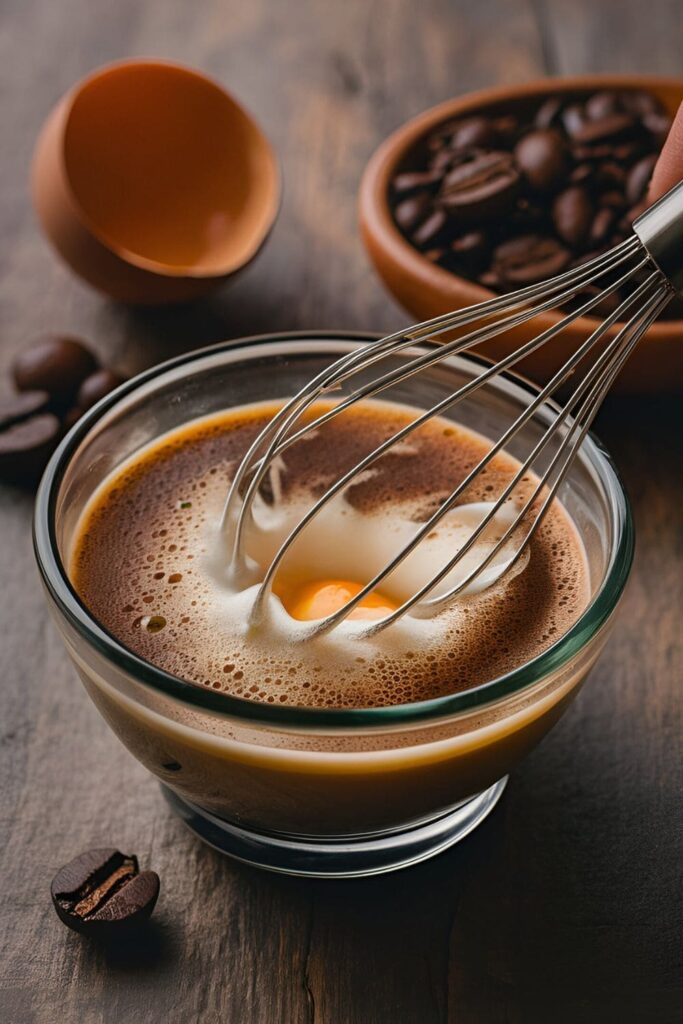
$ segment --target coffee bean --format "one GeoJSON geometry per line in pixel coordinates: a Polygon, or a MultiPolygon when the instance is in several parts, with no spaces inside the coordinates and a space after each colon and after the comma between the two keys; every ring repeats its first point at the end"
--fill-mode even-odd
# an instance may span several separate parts
{"type": "Polygon", "coordinates": [[[533,187],[542,191],[552,190],[560,183],[567,170],[568,163],[566,146],[560,134],[552,129],[537,129],[524,136],[514,149],[515,160],[527,180],[533,187]]]}
{"type": "Polygon", "coordinates": [[[489,256],[489,246],[487,237],[483,231],[473,231],[453,240],[451,244],[451,251],[458,266],[467,270],[472,274],[484,269],[489,256]]]}
{"type": "Polygon", "coordinates": [[[516,135],[519,129],[519,122],[518,118],[512,115],[506,115],[495,119],[493,125],[498,140],[511,141],[516,135]]]}
{"type": "Polygon", "coordinates": [[[124,383],[125,378],[108,368],[102,368],[87,377],[81,384],[76,397],[76,406],[83,412],[91,407],[121,384],[124,383]]]}
{"type": "Polygon", "coordinates": [[[498,289],[502,283],[500,276],[497,271],[493,269],[490,269],[478,276],[478,280],[483,286],[492,289],[498,289]]]}
{"type": "Polygon", "coordinates": [[[423,255],[431,262],[438,263],[447,255],[447,250],[443,248],[438,247],[425,251],[423,255]]]}
{"type": "Polygon", "coordinates": [[[622,190],[626,179],[626,170],[619,164],[609,159],[598,166],[595,171],[595,178],[598,185],[610,188],[614,187],[622,190]]]}
{"type": "Polygon", "coordinates": [[[554,96],[548,99],[543,103],[535,115],[534,122],[535,126],[540,129],[545,129],[549,128],[555,124],[562,109],[562,102],[559,97],[554,96]]]}
{"type": "Polygon", "coordinates": [[[47,392],[54,403],[66,405],[73,398],[82,381],[97,369],[97,360],[83,343],[74,338],[58,336],[53,336],[42,339],[19,354],[13,364],[12,370],[15,383],[20,391],[42,390],[47,392]]]}
{"type": "Polygon", "coordinates": [[[429,163],[429,170],[442,178],[445,173],[458,159],[457,155],[451,150],[446,147],[434,153],[429,163]]]}
{"type": "Polygon", "coordinates": [[[514,286],[522,286],[534,283],[555,275],[565,269],[571,258],[569,251],[553,238],[531,235],[518,237],[498,246],[494,252],[494,268],[505,282],[514,286]]]}
{"type": "Polygon", "coordinates": [[[643,116],[643,123],[646,128],[654,137],[658,145],[662,145],[669,133],[672,123],[672,118],[663,113],[652,112],[643,116]]]}
{"type": "Polygon", "coordinates": [[[434,152],[446,147],[450,147],[451,140],[454,132],[462,121],[455,120],[446,122],[429,135],[427,139],[427,147],[430,151],[434,152]]]}
{"type": "Polygon", "coordinates": [[[565,129],[570,138],[574,138],[577,132],[582,129],[586,121],[586,117],[583,107],[578,104],[572,104],[565,108],[562,114],[562,122],[565,129]]]}
{"type": "Polygon", "coordinates": [[[394,216],[398,224],[405,232],[409,232],[423,220],[424,220],[431,208],[431,199],[428,193],[422,192],[404,200],[397,205],[394,211],[394,216]]]}
{"type": "Polygon", "coordinates": [[[573,133],[573,137],[576,143],[586,145],[593,145],[620,137],[633,131],[635,127],[634,119],[625,113],[614,113],[586,122],[583,126],[573,133]]]}
{"type": "Polygon", "coordinates": [[[588,99],[584,107],[585,114],[589,120],[598,121],[621,111],[620,97],[614,92],[610,91],[603,91],[594,94],[588,99]]]}
{"type": "Polygon", "coordinates": [[[632,142],[628,143],[624,143],[614,146],[612,152],[612,156],[614,160],[624,163],[629,163],[640,155],[643,151],[642,145],[638,142],[632,142]]]}
{"type": "Polygon", "coordinates": [[[503,213],[512,206],[520,187],[520,179],[511,155],[507,152],[494,152],[478,155],[471,160],[452,169],[445,177],[439,195],[440,204],[451,212],[457,212],[462,221],[486,220],[503,213]]]}
{"type": "Polygon", "coordinates": [[[406,194],[427,188],[436,188],[441,181],[442,175],[433,170],[422,172],[407,172],[401,173],[395,176],[392,183],[396,193],[401,194],[406,194]]]}
{"type": "Polygon", "coordinates": [[[23,420],[34,414],[45,410],[48,404],[49,397],[45,391],[28,391],[21,393],[0,398],[0,431],[19,421],[23,420]]]}
{"type": "Polygon", "coordinates": [[[595,174],[593,166],[589,163],[583,163],[576,166],[572,171],[570,175],[570,181],[577,184],[585,182],[595,174]]]}
{"type": "Polygon", "coordinates": [[[18,484],[33,484],[42,472],[60,437],[61,427],[58,419],[50,413],[40,413],[23,419],[0,430],[0,479],[18,484]]]}
{"type": "Polygon", "coordinates": [[[661,104],[657,98],[650,93],[643,92],[639,90],[627,91],[621,94],[621,99],[623,107],[638,118],[642,118],[649,114],[660,114],[663,112],[661,104]]]}
{"type": "Polygon", "coordinates": [[[421,225],[413,232],[412,237],[413,242],[419,247],[430,245],[436,242],[446,225],[447,217],[445,211],[440,208],[435,208],[421,225]]]}
{"type": "Polygon", "coordinates": [[[473,148],[490,148],[494,146],[497,140],[497,134],[491,121],[483,116],[473,116],[458,123],[453,132],[450,143],[452,148],[458,150],[473,148]]]}
{"type": "Polygon", "coordinates": [[[112,848],[91,850],[78,856],[58,872],[51,884],[52,901],[59,917],[68,927],[83,933],[104,938],[113,936],[149,918],[155,906],[159,891],[159,876],[153,871],[140,872],[136,856],[125,855],[112,848]]]}
{"type": "Polygon", "coordinates": [[[645,193],[653,172],[656,161],[656,154],[650,154],[637,162],[630,170],[626,184],[626,198],[629,204],[633,205],[639,201],[645,193]]]}
{"type": "Polygon", "coordinates": [[[587,237],[593,220],[594,212],[593,204],[585,188],[579,185],[574,185],[559,193],[554,201],[552,211],[553,222],[559,237],[569,245],[575,247],[581,247],[587,237]]]}
{"type": "Polygon", "coordinates": [[[626,204],[625,196],[622,191],[612,190],[601,194],[598,201],[600,206],[612,207],[612,209],[619,210],[623,209],[626,204]]]}
{"type": "Polygon", "coordinates": [[[590,238],[592,243],[603,241],[611,230],[616,220],[616,214],[614,210],[607,207],[604,207],[597,212],[590,228],[590,238]]]}

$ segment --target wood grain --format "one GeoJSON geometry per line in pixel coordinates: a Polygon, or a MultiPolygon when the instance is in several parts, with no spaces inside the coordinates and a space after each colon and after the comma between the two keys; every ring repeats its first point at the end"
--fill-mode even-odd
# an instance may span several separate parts
{"type": "MultiPolygon", "coordinates": [[[[611,400],[601,414],[598,430],[613,453],[633,498],[639,542],[635,571],[612,641],[573,709],[515,775],[496,814],[461,847],[411,872],[355,883],[312,883],[262,875],[221,858],[188,836],[162,803],[156,785],[120,746],[84,695],[46,613],[30,548],[31,496],[0,487],[1,828],[0,1019],[11,1024],[110,1024],[115,1021],[269,1024],[481,1024],[545,1022],[672,1022],[681,1018],[681,635],[683,482],[674,467],[681,436],[681,399],[611,400]],[[66,932],[49,907],[48,884],[56,868],[87,845],[112,842],[137,853],[162,876],[162,898],[147,935],[115,957],[66,932]]],[[[0,245],[1,373],[21,346],[47,328],[79,332],[128,373],[192,346],[242,334],[301,327],[391,329],[406,321],[371,273],[356,232],[355,195],[363,165],[382,136],[424,107],[467,89],[539,74],[602,70],[680,72],[680,10],[676,0],[623,0],[427,2],[350,0],[335,4],[304,0],[204,0],[130,0],[87,4],[81,0],[5,0],[0,11],[0,128],[3,144],[0,245]],[[240,280],[205,303],[171,312],[134,312],[104,301],[70,276],[40,238],[27,201],[27,168],[37,128],[55,100],[75,79],[97,64],[131,53],[182,59],[217,76],[257,114],[282,157],[286,187],[282,216],[264,253],[240,280]]]]}

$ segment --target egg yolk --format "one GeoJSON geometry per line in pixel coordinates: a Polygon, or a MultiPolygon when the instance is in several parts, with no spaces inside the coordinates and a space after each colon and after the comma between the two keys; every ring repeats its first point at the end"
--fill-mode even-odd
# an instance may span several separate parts
{"type": "MultiPolygon", "coordinates": [[[[363,584],[345,580],[334,579],[309,582],[298,586],[283,588],[280,595],[286,609],[293,618],[305,621],[322,619],[336,612],[363,589],[363,584]]],[[[399,606],[376,590],[364,597],[360,603],[350,612],[347,619],[364,620],[375,620],[383,618],[395,610],[399,606]]]]}

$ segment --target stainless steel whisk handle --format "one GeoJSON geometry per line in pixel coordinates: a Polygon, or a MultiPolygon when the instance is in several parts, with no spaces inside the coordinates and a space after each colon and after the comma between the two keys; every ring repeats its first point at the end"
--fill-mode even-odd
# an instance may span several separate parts
{"type": "Polygon", "coordinates": [[[639,217],[633,222],[633,229],[650,256],[657,266],[665,275],[675,290],[679,292],[683,292],[683,181],[663,196],[639,217]]]}

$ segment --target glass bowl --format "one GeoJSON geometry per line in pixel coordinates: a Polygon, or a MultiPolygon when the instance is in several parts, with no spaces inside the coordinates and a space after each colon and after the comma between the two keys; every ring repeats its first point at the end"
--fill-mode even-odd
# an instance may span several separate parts
{"type": "MultiPolygon", "coordinates": [[[[170,804],[192,830],[221,851],[263,868],[294,874],[336,877],[381,873],[421,861],[460,840],[489,813],[504,789],[508,773],[558,720],[600,653],[631,567],[634,533],[628,502],[610,458],[595,439],[587,436],[559,494],[583,540],[589,565],[591,598],[586,609],[570,630],[534,660],[482,686],[433,700],[388,707],[325,710],[252,702],[192,684],[155,667],[126,648],[90,615],[71,585],[65,566],[80,514],[99,483],[124,460],[158,436],[190,420],[237,405],[286,398],[337,357],[373,340],[373,335],[313,332],[272,335],[228,342],[174,359],[127,382],[86,414],[63,441],[46,470],[37,497],[34,530],[35,551],[51,610],[73,663],[90,696],[121,741],[160,782],[170,804]]],[[[452,418],[485,435],[496,437],[531,400],[536,390],[520,378],[502,375],[456,406],[452,418]]],[[[391,400],[424,407],[435,403],[482,371],[481,359],[452,357],[392,390],[391,400]]],[[[554,415],[551,404],[541,406],[509,449],[518,456],[533,445],[554,415]]],[[[396,365],[416,354],[414,348],[395,357],[396,365]]]]}

